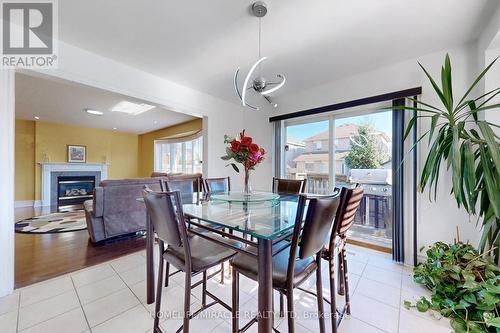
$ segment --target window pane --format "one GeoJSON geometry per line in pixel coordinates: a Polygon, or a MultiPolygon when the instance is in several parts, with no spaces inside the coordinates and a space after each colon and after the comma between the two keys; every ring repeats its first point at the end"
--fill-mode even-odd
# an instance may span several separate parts
{"type": "Polygon", "coordinates": [[[155,171],[171,173],[202,173],[201,159],[203,154],[202,151],[203,146],[202,141],[202,137],[196,138],[198,139],[177,143],[169,143],[159,142],[155,143],[155,171]]]}
{"type": "Polygon", "coordinates": [[[392,119],[392,111],[387,111],[367,115],[343,118],[335,120],[336,148],[335,158],[336,186],[351,186],[357,182],[364,190],[364,195],[357,213],[355,217],[355,221],[349,232],[349,237],[356,240],[388,248],[392,247],[392,161],[391,157],[392,119]]]}
{"type": "Polygon", "coordinates": [[[286,177],[290,179],[307,179],[307,186],[306,193],[325,194],[329,192],[329,121],[322,121],[320,122],[313,122],[304,124],[287,126],[286,131],[287,142],[285,148],[286,177]]]}

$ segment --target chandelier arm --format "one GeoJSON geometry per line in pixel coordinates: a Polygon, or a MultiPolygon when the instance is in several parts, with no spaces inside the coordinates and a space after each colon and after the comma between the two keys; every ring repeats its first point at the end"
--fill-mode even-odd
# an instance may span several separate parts
{"type": "Polygon", "coordinates": [[[281,74],[276,75],[281,78],[282,78],[282,80],[279,84],[272,88],[265,90],[261,92],[262,95],[266,95],[278,90],[285,84],[286,80],[285,76],[281,74]]]}
{"type": "Polygon", "coordinates": [[[252,66],[245,79],[244,84],[242,88],[242,97],[241,95],[242,105],[245,106],[246,106],[246,93],[249,81],[253,73],[257,67],[260,63],[267,59],[266,57],[262,57],[252,66]]]}
{"type": "MultiPolygon", "coordinates": [[[[237,83],[238,75],[240,70],[239,66],[235,73],[234,78],[234,87],[236,92],[240,99],[241,100],[242,100],[242,96],[238,88],[237,83]]],[[[242,106],[246,106],[250,108],[255,110],[259,110],[259,108],[246,103],[242,106]]]]}
{"type": "Polygon", "coordinates": [[[266,96],[267,95],[262,95],[267,101],[272,106],[276,108],[277,106],[277,104],[271,101],[270,97],[266,96]]]}

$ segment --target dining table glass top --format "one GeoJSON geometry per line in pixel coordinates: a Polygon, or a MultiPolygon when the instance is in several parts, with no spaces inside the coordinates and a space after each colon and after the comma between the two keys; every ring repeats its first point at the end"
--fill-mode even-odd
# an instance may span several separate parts
{"type": "Polygon", "coordinates": [[[292,229],[293,229],[297,210],[297,196],[284,196],[282,195],[274,200],[261,202],[228,202],[220,200],[214,200],[208,197],[203,200],[198,204],[184,204],[183,207],[184,214],[192,218],[207,222],[233,230],[245,233],[258,238],[271,240],[292,229]]]}

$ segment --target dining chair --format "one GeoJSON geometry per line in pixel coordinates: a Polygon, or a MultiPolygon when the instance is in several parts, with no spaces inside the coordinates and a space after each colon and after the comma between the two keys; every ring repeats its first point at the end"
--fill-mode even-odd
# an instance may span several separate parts
{"type": "Polygon", "coordinates": [[[230,177],[224,177],[220,178],[205,178],[204,180],[205,188],[208,193],[212,193],[229,192],[231,191],[230,181],[230,177]]]}
{"type": "MultiPolygon", "coordinates": [[[[321,265],[321,254],[329,239],[339,201],[339,196],[308,197],[302,193],[298,198],[297,209],[291,243],[287,246],[282,246],[277,243],[273,245],[273,255],[272,288],[287,296],[288,332],[295,333],[293,291],[297,288],[313,274],[316,273],[316,286],[318,313],[321,333],[325,332],[324,312],[322,290],[321,265]],[[304,223],[303,218],[307,202],[307,210],[304,223]]],[[[237,254],[231,261],[233,277],[232,288],[233,299],[232,304],[232,333],[240,332],[238,315],[239,309],[239,273],[253,280],[257,280],[259,272],[256,258],[245,254],[237,254]]],[[[243,329],[247,329],[248,325],[243,329]]]]}
{"type": "MultiPolygon", "coordinates": [[[[295,197],[304,192],[306,187],[306,179],[299,180],[293,179],[289,179],[279,178],[273,177],[272,184],[272,189],[273,193],[280,194],[283,198],[283,196],[295,199],[295,197]]],[[[280,309],[279,313],[280,317],[284,317],[284,294],[280,293],[280,303],[279,305],[280,309]]]]}
{"type": "Polygon", "coordinates": [[[344,314],[350,315],[350,302],[347,259],[345,248],[347,240],[347,232],[354,223],[354,219],[358,208],[363,197],[363,191],[362,187],[350,188],[343,187],[340,192],[340,203],[337,211],[328,246],[322,252],[322,258],[328,261],[329,267],[330,299],[329,303],[331,308],[330,314],[331,314],[332,333],[336,333],[338,325],[344,314]],[[338,293],[345,296],[345,305],[343,311],[338,311],[336,306],[335,271],[334,259],[336,251],[338,254],[338,262],[339,266],[338,271],[339,278],[338,293]]]}
{"type": "MultiPolygon", "coordinates": [[[[182,204],[200,204],[200,193],[203,188],[203,182],[201,177],[197,175],[190,177],[185,175],[179,178],[169,179],[162,179],[162,186],[161,184],[162,191],[179,191],[181,195],[182,204]]],[[[225,266],[223,261],[221,264],[221,274],[220,279],[222,285],[225,281],[225,266]]],[[[165,286],[168,286],[169,282],[170,272],[170,266],[167,262],[166,269],[165,286]]],[[[188,219],[186,222],[189,228],[191,227],[188,219]]],[[[203,229],[202,232],[206,232],[203,229]]]]}
{"type": "Polygon", "coordinates": [[[277,178],[273,177],[272,189],[273,193],[288,195],[297,195],[305,192],[306,188],[306,184],[307,180],[305,179],[299,180],[293,179],[289,179],[277,178]]]}
{"type": "Polygon", "coordinates": [[[203,182],[201,177],[197,175],[192,176],[184,176],[181,178],[172,178],[174,179],[162,178],[160,181],[162,191],[169,192],[175,191],[179,191],[181,194],[182,204],[198,204],[200,200],[200,194],[203,190],[203,182]]]}
{"type": "MultiPolygon", "coordinates": [[[[218,303],[231,312],[231,307],[207,290],[207,270],[218,265],[236,255],[235,250],[199,236],[190,234],[186,225],[183,212],[181,195],[179,191],[171,192],[154,192],[145,188],[143,195],[145,205],[158,237],[159,247],[159,263],[154,320],[153,332],[162,332],[159,326],[159,320],[161,316],[161,303],[163,282],[164,260],[185,273],[185,284],[183,318],[183,324],[178,331],[189,332],[189,320],[196,316],[202,311],[218,303]],[[191,314],[190,310],[191,290],[202,283],[202,291],[201,308],[191,314]],[[202,273],[202,280],[191,286],[192,277],[202,273]],[[207,304],[207,296],[214,300],[207,304]]],[[[238,248],[240,243],[219,237],[222,242],[238,248]]],[[[218,237],[214,234],[210,237],[218,237]]]]}

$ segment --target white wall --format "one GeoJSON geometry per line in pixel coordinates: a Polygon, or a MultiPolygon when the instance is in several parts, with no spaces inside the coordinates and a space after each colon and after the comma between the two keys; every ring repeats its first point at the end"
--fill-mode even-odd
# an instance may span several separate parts
{"type": "MultiPolygon", "coordinates": [[[[422,56],[340,80],[289,96],[283,96],[279,99],[280,113],[287,113],[385,93],[419,86],[423,88],[422,100],[434,104],[440,103],[423,73],[418,66],[417,61],[421,62],[430,72],[439,77],[440,68],[444,61],[446,50],[422,56]]],[[[451,180],[444,170],[440,178],[437,202],[429,202],[428,193],[418,194],[418,218],[417,225],[418,247],[430,244],[438,240],[452,242],[455,236],[456,225],[460,228],[461,239],[476,244],[479,240],[480,233],[473,222],[469,221],[468,215],[458,209],[454,199],[450,196],[451,180]]],[[[454,90],[456,96],[466,91],[478,71],[477,43],[470,43],[447,50],[452,59],[454,90]]],[[[418,148],[419,168],[423,165],[427,141],[418,148]]],[[[429,126],[429,122],[423,121],[419,123],[419,132],[424,133],[429,126]]],[[[406,261],[411,262],[411,244],[407,240],[406,261]]],[[[412,184],[409,177],[406,184],[412,184]]],[[[412,227],[407,225],[406,230],[412,227]]]]}
{"type": "MultiPolygon", "coordinates": [[[[491,68],[486,77],[485,84],[485,92],[488,92],[492,90],[500,87],[500,59],[498,59],[493,67],[491,68]]],[[[498,109],[493,109],[485,111],[485,120],[495,124],[500,125],[500,113],[498,109]]],[[[500,48],[486,50],[485,55],[486,65],[487,65],[496,58],[500,56],[500,48]]],[[[500,103],[500,95],[498,95],[492,99],[490,103],[500,103]]],[[[500,134],[500,128],[493,128],[499,136],[500,134]]]]}
{"type": "Polygon", "coordinates": [[[0,297],[12,292],[14,285],[14,95],[14,72],[7,70],[0,70],[0,297]]]}

